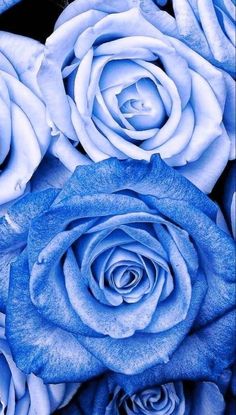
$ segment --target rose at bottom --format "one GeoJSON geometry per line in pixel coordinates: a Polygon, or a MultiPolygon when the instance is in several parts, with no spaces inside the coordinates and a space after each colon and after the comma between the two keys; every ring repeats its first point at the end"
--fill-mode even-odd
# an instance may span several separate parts
{"type": "Polygon", "coordinates": [[[6,288],[0,292],[0,305],[7,315],[6,331],[15,361],[20,369],[27,374],[34,373],[47,383],[84,382],[109,370],[126,375],[137,375],[159,364],[158,370],[173,378],[173,370],[180,379],[207,379],[215,382],[215,378],[232,363],[234,355],[234,341],[235,269],[234,254],[235,244],[232,238],[216,225],[218,206],[156,155],[150,162],[111,159],[88,166],[80,166],[64,185],[62,190],[53,188],[31,193],[16,202],[0,220],[0,270],[0,285],[6,288]],[[15,247],[14,253],[9,247],[15,247]]]}
{"type": "Polygon", "coordinates": [[[74,383],[48,384],[47,385],[43,383],[42,379],[32,374],[26,375],[18,369],[13,360],[11,353],[5,334],[5,315],[0,312],[0,415],[51,415],[57,408],[61,408],[69,402],[75,393],[79,385],[74,383]]]}

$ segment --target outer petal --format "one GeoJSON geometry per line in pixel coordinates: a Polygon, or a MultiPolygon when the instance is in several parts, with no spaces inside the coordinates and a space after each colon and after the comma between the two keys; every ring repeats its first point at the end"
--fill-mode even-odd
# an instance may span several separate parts
{"type": "Polygon", "coordinates": [[[87,28],[92,26],[104,16],[104,13],[93,10],[89,10],[86,14],[78,15],[64,24],[47,39],[45,50],[45,58],[40,68],[38,75],[38,79],[40,87],[43,91],[43,95],[50,115],[58,128],[70,138],[77,141],[77,138],[73,127],[71,123],[71,112],[68,100],[64,88],[61,70],[67,55],[69,57],[73,52],[75,43],[79,35],[87,28]],[[56,89],[57,94],[53,94],[56,89]]]}
{"type": "Polygon", "coordinates": [[[116,13],[126,11],[130,9],[135,2],[131,0],[122,0],[118,4],[116,0],[76,0],[71,4],[62,12],[57,21],[55,25],[55,29],[56,29],[67,21],[73,18],[79,14],[81,14],[91,9],[109,13],[116,13]]]}
{"type": "Polygon", "coordinates": [[[9,415],[31,415],[40,413],[40,415],[50,415],[57,407],[67,404],[78,388],[79,384],[55,384],[45,385],[41,379],[31,374],[27,376],[18,369],[13,360],[9,346],[5,336],[5,316],[0,313],[0,366],[1,370],[0,385],[0,405],[1,415],[3,410],[9,415]]]}
{"type": "Polygon", "coordinates": [[[10,282],[9,300],[7,309],[6,332],[7,337],[10,343],[14,359],[20,369],[27,373],[32,372],[41,377],[44,381],[57,383],[64,382],[83,381],[93,376],[100,374],[105,370],[102,364],[82,347],[75,337],[51,324],[41,317],[30,301],[29,290],[29,274],[27,260],[27,253],[26,250],[12,266],[12,274],[10,282]],[[67,347],[63,347],[66,343],[67,347]]]}
{"type": "Polygon", "coordinates": [[[8,291],[10,266],[24,248],[26,244],[29,225],[33,217],[47,209],[56,197],[59,192],[55,189],[49,189],[44,192],[40,192],[36,194],[29,194],[24,197],[13,205],[10,208],[6,214],[0,218],[0,310],[4,311],[6,306],[8,291]]]}
{"type": "Polygon", "coordinates": [[[193,239],[198,248],[202,266],[206,275],[208,283],[208,291],[203,306],[202,306],[197,320],[201,325],[208,323],[234,307],[235,301],[235,289],[234,287],[236,278],[234,258],[235,244],[233,240],[223,231],[214,224],[207,216],[202,214],[200,211],[186,205],[185,202],[178,202],[179,207],[177,210],[175,200],[165,199],[157,201],[156,205],[160,211],[173,220],[186,230],[193,239]]]}
{"type": "Polygon", "coordinates": [[[199,190],[173,169],[165,164],[158,155],[152,157],[150,162],[130,160],[120,161],[116,159],[110,159],[91,166],[82,166],[76,170],[72,177],[68,180],[66,188],[63,189],[57,200],[59,201],[69,196],[102,193],[110,193],[125,189],[130,189],[144,195],[151,195],[161,199],[169,197],[176,200],[184,200],[204,212],[210,217],[215,218],[217,211],[217,206],[199,190]]]}
{"type": "Polygon", "coordinates": [[[13,204],[8,211],[4,216],[0,218],[0,248],[2,251],[7,250],[14,245],[15,248],[20,245],[26,243],[26,240],[30,222],[33,218],[49,208],[60,191],[56,189],[49,189],[42,192],[27,195],[23,198],[13,204]]]}
{"type": "Polygon", "coordinates": [[[233,363],[236,348],[234,340],[235,336],[235,327],[234,323],[236,315],[235,309],[211,324],[186,338],[173,355],[170,361],[164,364],[157,365],[137,375],[129,376],[118,374],[114,374],[115,381],[121,385],[129,394],[157,383],[163,383],[171,381],[184,379],[192,381],[199,380],[203,380],[212,381],[217,383],[222,375],[223,370],[233,363]]]}
{"type": "Polygon", "coordinates": [[[178,168],[178,171],[205,193],[210,193],[221,174],[226,166],[229,159],[231,142],[230,142],[229,138],[224,129],[223,128],[223,133],[214,141],[202,155],[199,159],[191,163],[187,163],[185,166],[178,168]]]}
{"type": "Polygon", "coordinates": [[[16,199],[24,194],[27,190],[27,186],[33,174],[43,157],[49,145],[50,137],[50,132],[46,122],[46,114],[44,105],[34,91],[36,88],[34,84],[36,78],[34,71],[37,65],[34,64],[34,60],[42,51],[42,46],[36,42],[20,36],[9,34],[4,32],[0,32],[0,57],[3,58],[3,69],[1,64],[1,98],[4,102],[3,108],[6,127],[0,125],[4,132],[1,136],[5,143],[1,157],[6,163],[0,174],[0,203],[4,204],[16,199]],[[9,145],[9,137],[11,137],[11,145],[9,145]],[[34,56],[30,56],[30,50],[34,56]],[[22,62],[22,54],[25,59],[22,62]],[[9,67],[5,67],[7,61],[9,67]]]}
{"type": "Polygon", "coordinates": [[[32,90],[35,94],[39,96],[40,94],[39,88],[37,82],[36,75],[43,56],[44,46],[37,41],[30,38],[6,32],[0,31],[0,50],[9,60],[12,64],[16,71],[21,81],[32,90]]]}
{"type": "Polygon", "coordinates": [[[194,291],[192,298],[192,305],[185,320],[174,327],[161,333],[151,335],[144,333],[136,334],[130,338],[122,339],[113,339],[109,337],[102,338],[92,338],[77,336],[80,343],[95,356],[100,359],[106,367],[113,371],[128,374],[140,373],[146,369],[158,363],[166,363],[184,338],[185,338],[192,325],[200,306],[203,297],[205,293],[205,287],[200,284],[195,284],[194,291]]]}

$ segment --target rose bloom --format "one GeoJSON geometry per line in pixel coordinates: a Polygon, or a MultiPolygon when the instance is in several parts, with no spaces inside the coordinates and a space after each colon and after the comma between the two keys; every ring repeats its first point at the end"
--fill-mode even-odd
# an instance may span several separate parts
{"type": "MultiPolygon", "coordinates": [[[[226,387],[224,384],[219,386],[215,383],[203,381],[194,382],[178,381],[170,381],[167,383],[155,383],[148,387],[136,391],[128,392],[115,382],[110,374],[104,376],[83,384],[74,400],[66,407],[58,412],[62,415],[77,415],[81,414],[86,415],[186,415],[207,415],[211,414],[218,415],[225,415],[225,406],[224,394],[226,387]]],[[[230,377],[227,375],[227,382],[230,377]]]]}
{"type": "Polygon", "coordinates": [[[210,192],[226,165],[228,160],[235,157],[235,124],[233,115],[235,110],[234,81],[230,75],[214,66],[173,35],[169,36],[156,5],[150,0],[108,0],[76,0],[65,9],[57,21],[54,33],[46,40],[45,55],[37,77],[49,114],[49,122],[55,137],[52,146],[53,152],[72,172],[77,165],[100,161],[112,157],[150,160],[151,155],[159,153],[169,166],[173,166],[205,192],[210,192]]]}
{"type": "Polygon", "coordinates": [[[150,162],[111,159],[78,168],[61,190],[49,189],[27,195],[12,206],[0,222],[0,247],[2,270],[0,274],[1,293],[6,293],[0,300],[7,313],[7,337],[12,349],[14,358],[19,368],[27,373],[32,372],[41,377],[47,382],[84,381],[109,369],[120,373],[137,374],[158,364],[161,373],[181,371],[181,379],[186,377],[191,369],[191,380],[205,376],[212,380],[232,361],[234,328],[235,279],[234,240],[216,225],[218,207],[205,195],[157,156],[153,156],[150,162]],[[11,264],[9,281],[9,261],[11,264]]]}
{"type": "Polygon", "coordinates": [[[8,343],[5,336],[5,318],[4,314],[0,313],[0,399],[0,415],[33,415],[37,414],[44,415],[49,415],[58,408],[67,404],[75,393],[79,385],[77,384],[59,384],[55,385],[51,384],[45,385],[41,379],[32,374],[26,375],[20,371],[14,363],[8,343]]]}
{"type": "Polygon", "coordinates": [[[168,0],[163,2],[156,0],[157,6],[162,6],[166,4],[173,7],[175,20],[171,15],[164,12],[158,8],[156,12],[156,23],[157,27],[164,28],[164,32],[171,36],[177,37],[181,39],[197,52],[215,65],[235,76],[235,25],[236,9],[234,0],[210,0],[206,1],[198,0],[168,0]]]}
{"type": "Polygon", "coordinates": [[[21,196],[30,188],[30,179],[40,163],[49,145],[51,137],[49,129],[46,122],[46,112],[45,107],[40,97],[40,92],[36,80],[36,75],[42,56],[43,47],[39,42],[25,37],[4,32],[0,32],[0,148],[0,206],[21,196]]]}

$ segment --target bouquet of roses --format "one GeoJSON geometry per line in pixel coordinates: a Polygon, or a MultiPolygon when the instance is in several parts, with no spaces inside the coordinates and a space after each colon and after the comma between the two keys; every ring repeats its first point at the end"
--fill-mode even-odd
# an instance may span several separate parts
{"type": "Polygon", "coordinates": [[[47,33],[41,26],[38,36],[18,30],[6,30],[6,23],[27,12],[27,3],[3,0],[0,4],[0,159],[0,415],[213,415],[234,414],[236,410],[236,310],[235,236],[236,232],[235,107],[235,2],[231,0],[76,0],[46,4],[53,13],[48,17],[53,27],[47,33]]]}

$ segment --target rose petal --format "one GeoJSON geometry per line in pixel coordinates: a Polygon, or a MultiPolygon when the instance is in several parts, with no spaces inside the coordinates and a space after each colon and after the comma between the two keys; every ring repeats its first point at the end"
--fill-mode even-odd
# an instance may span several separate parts
{"type": "Polygon", "coordinates": [[[7,336],[10,342],[14,357],[18,367],[26,373],[32,372],[39,376],[46,382],[58,383],[63,382],[84,381],[93,376],[100,374],[104,369],[101,363],[83,348],[73,335],[66,332],[47,322],[40,315],[31,303],[29,293],[29,277],[26,251],[13,266],[10,293],[12,300],[8,303],[6,328],[7,336]],[[24,319],[24,326],[22,326],[22,319],[24,319]],[[65,341],[68,347],[65,350],[65,341]],[[18,311],[15,308],[16,303],[18,311]],[[14,322],[13,325],[8,322],[14,322]],[[30,315],[30,319],[26,316],[30,315]],[[18,316],[21,316],[19,320],[18,316]]]}

